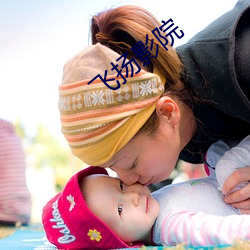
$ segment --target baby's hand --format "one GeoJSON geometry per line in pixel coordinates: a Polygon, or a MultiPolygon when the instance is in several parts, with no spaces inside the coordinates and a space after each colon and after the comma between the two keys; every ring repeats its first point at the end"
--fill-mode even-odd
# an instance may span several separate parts
{"type": "Polygon", "coordinates": [[[232,173],[224,183],[222,191],[225,196],[224,200],[225,202],[230,204],[234,207],[240,209],[241,213],[248,214],[250,214],[250,182],[249,184],[250,176],[250,166],[243,168],[241,168],[232,173]],[[244,187],[241,188],[235,191],[231,192],[234,188],[243,183],[245,183],[244,187]]]}

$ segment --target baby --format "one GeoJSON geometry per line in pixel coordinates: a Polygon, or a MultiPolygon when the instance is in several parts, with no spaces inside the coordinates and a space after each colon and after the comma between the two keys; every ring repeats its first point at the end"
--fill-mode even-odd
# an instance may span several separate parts
{"type": "Polygon", "coordinates": [[[216,180],[214,170],[211,168],[209,177],[191,180],[186,182],[167,186],[151,194],[149,190],[140,184],[134,184],[130,186],[124,185],[119,178],[109,177],[105,169],[97,167],[89,167],[79,172],[70,179],[62,191],[49,201],[44,208],[42,221],[49,241],[61,249],[100,249],[131,248],[143,245],[174,245],[181,243],[191,246],[200,246],[226,244],[232,244],[237,239],[245,240],[250,239],[250,215],[241,215],[239,211],[223,201],[224,196],[219,189],[223,189],[225,168],[228,169],[228,175],[241,166],[246,166],[246,160],[249,164],[250,152],[250,135],[240,143],[228,151],[229,146],[220,140],[208,150],[207,161],[212,167],[216,161],[216,180]],[[220,153],[227,151],[221,158],[220,153]],[[220,172],[221,165],[223,169],[221,176],[220,172]]]}

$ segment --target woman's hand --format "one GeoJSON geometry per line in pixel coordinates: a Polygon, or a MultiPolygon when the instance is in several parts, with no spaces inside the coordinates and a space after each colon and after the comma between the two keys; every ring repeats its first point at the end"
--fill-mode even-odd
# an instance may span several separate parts
{"type": "Polygon", "coordinates": [[[222,190],[225,195],[224,201],[227,203],[231,204],[232,206],[241,210],[241,213],[248,214],[250,214],[250,166],[247,166],[249,167],[241,168],[232,173],[225,182],[222,190]],[[233,189],[241,183],[245,183],[247,184],[243,187],[237,190],[232,192],[233,189]]]}

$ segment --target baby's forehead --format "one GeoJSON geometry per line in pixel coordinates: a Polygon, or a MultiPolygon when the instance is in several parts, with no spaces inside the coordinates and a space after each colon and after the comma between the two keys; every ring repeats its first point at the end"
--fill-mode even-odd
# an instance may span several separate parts
{"type": "Polygon", "coordinates": [[[98,190],[99,194],[102,190],[104,193],[108,186],[110,191],[110,187],[114,186],[114,183],[120,181],[120,179],[113,177],[108,176],[110,175],[100,174],[92,174],[94,175],[89,175],[81,178],[79,181],[79,186],[83,196],[87,202],[87,200],[89,200],[90,193],[95,192],[98,190]]]}
{"type": "Polygon", "coordinates": [[[90,175],[85,177],[80,181],[83,182],[92,183],[96,183],[96,182],[100,183],[101,180],[107,182],[114,182],[119,181],[121,180],[117,177],[112,177],[108,175],[102,174],[92,174],[94,175],[90,175]]]}
{"type": "Polygon", "coordinates": [[[113,179],[118,179],[118,177],[113,177],[108,175],[102,174],[92,174],[94,175],[89,175],[83,178],[84,179],[91,179],[104,178],[102,177],[106,178],[113,179]]]}

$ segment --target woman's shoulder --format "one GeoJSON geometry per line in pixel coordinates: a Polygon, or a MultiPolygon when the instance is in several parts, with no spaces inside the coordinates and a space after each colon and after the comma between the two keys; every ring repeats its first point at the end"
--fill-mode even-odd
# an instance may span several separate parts
{"type": "MultiPolygon", "coordinates": [[[[184,66],[183,73],[183,79],[189,87],[199,94],[201,98],[207,101],[211,101],[213,106],[217,108],[224,113],[237,118],[250,122],[250,102],[247,97],[247,95],[241,87],[237,79],[235,67],[235,31],[238,25],[243,25],[242,22],[239,24],[240,17],[250,9],[250,0],[238,1],[234,8],[217,19],[196,35],[187,43],[176,48],[178,54],[184,66]],[[234,104],[237,99],[237,105],[234,104]]],[[[246,24],[250,26],[250,22],[246,24]]]]}

